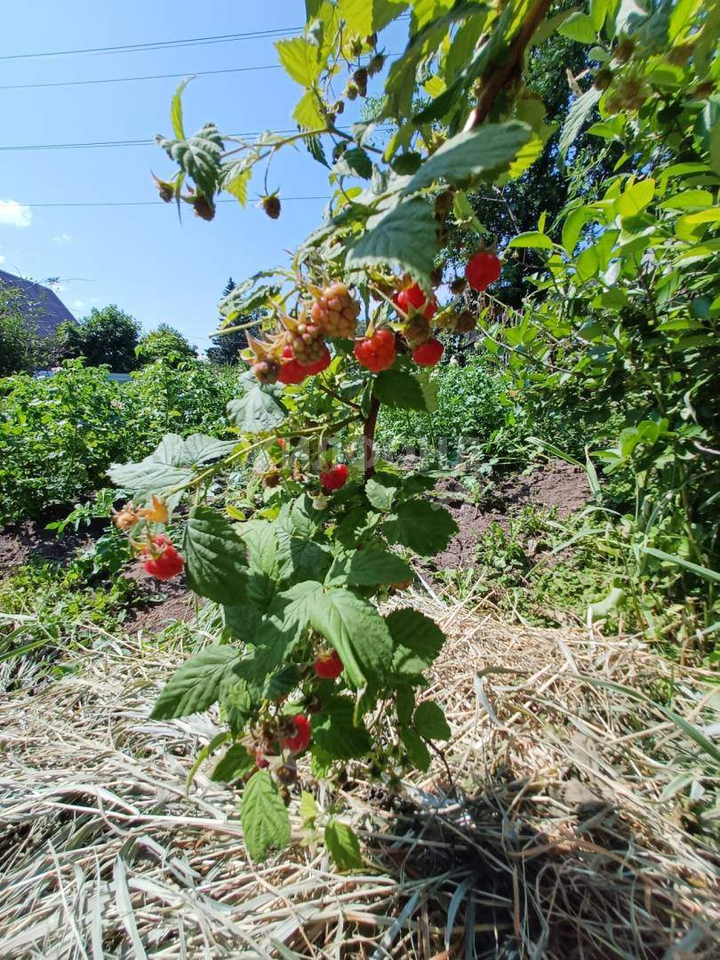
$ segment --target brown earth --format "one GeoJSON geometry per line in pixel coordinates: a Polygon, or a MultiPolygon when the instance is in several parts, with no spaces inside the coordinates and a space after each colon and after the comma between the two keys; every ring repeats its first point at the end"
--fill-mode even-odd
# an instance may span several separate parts
{"type": "Polygon", "coordinates": [[[508,529],[510,518],[529,505],[550,509],[555,508],[560,519],[581,509],[590,499],[590,489],[585,471],[563,461],[553,460],[528,475],[514,475],[499,483],[482,507],[468,502],[468,491],[458,479],[450,478],[440,481],[438,488],[443,494],[440,501],[453,515],[460,529],[446,549],[434,558],[433,567],[443,569],[456,569],[474,565],[478,539],[493,522],[508,529]]]}
{"type": "MultiPolygon", "coordinates": [[[[499,482],[481,507],[468,501],[468,491],[458,479],[448,478],[439,482],[440,502],[451,511],[460,529],[445,550],[433,559],[433,569],[455,569],[474,566],[478,539],[494,522],[506,529],[512,516],[529,504],[556,509],[560,519],[580,509],[590,500],[590,491],[585,471],[562,461],[554,460],[526,475],[515,475],[499,482]]],[[[130,631],[158,632],[171,622],[191,620],[195,610],[193,595],[188,590],[184,577],[170,582],[160,582],[146,574],[138,562],[128,568],[123,575],[138,582],[138,596],[126,615],[125,626],[130,631]]],[[[66,561],[93,541],[93,532],[76,533],[69,531],[61,540],[34,520],[0,529],[0,577],[34,557],[61,562],[66,561]]]]}

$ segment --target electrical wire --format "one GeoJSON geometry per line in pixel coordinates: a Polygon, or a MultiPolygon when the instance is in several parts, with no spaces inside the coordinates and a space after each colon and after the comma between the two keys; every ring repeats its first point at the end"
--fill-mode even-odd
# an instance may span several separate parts
{"type": "Polygon", "coordinates": [[[109,78],[62,81],[24,84],[0,85],[0,90],[34,89],[105,84],[164,79],[180,79],[188,77],[217,75],[277,69],[281,69],[281,64],[272,64],[254,66],[189,72],[109,78]]]}
{"type": "MultiPolygon", "coordinates": [[[[157,145],[154,139],[145,138],[123,140],[88,142],[75,142],[48,144],[0,145],[0,152],[25,152],[49,150],[84,149],[111,148],[157,145]]],[[[229,137],[252,138],[268,131],[257,130],[225,135],[229,137]]],[[[277,134],[286,135],[297,133],[297,127],[274,130],[270,132],[277,134]]],[[[377,124],[376,129],[380,130],[389,128],[390,124],[377,124]]],[[[337,126],[338,130],[350,130],[350,126],[337,126]]]]}
{"type": "MultiPolygon", "coordinates": [[[[74,201],[27,203],[18,202],[21,207],[35,208],[94,207],[128,207],[160,205],[165,206],[170,205],[161,200],[150,200],[146,201],[74,201]]],[[[332,199],[328,196],[280,196],[281,202],[292,201],[327,201],[332,199]]],[[[237,203],[237,200],[228,198],[215,199],[215,203],[237,203]]]]}
{"type": "Polygon", "coordinates": [[[50,57],[70,56],[91,54],[98,55],[133,52],[142,52],[202,45],[233,42],[249,39],[268,39],[301,33],[302,27],[295,27],[220,35],[121,45],[38,52],[0,56],[0,62],[50,57]]]}

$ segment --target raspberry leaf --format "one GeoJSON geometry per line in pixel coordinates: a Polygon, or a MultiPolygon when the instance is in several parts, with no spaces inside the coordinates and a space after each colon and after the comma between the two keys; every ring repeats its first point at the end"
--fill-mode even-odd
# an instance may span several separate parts
{"type": "Polygon", "coordinates": [[[372,747],[372,740],[364,725],[354,723],[354,702],[348,697],[335,697],[323,705],[323,712],[313,721],[313,739],[333,760],[349,759],[362,757],[372,747]]]}
{"type": "Polygon", "coordinates": [[[196,507],[191,511],[183,543],[183,550],[186,562],[188,584],[199,595],[223,604],[236,605],[245,598],[247,590],[247,564],[246,547],[233,526],[219,511],[208,507],[196,507]]]}
{"type": "Polygon", "coordinates": [[[445,549],[451,538],[458,530],[457,524],[448,511],[443,508],[425,501],[411,500],[400,505],[394,516],[385,522],[383,527],[385,535],[391,543],[398,543],[408,547],[415,552],[423,556],[431,556],[445,549]]]}
{"type": "Polygon", "coordinates": [[[412,274],[419,282],[429,286],[437,246],[436,223],[431,206],[423,200],[416,198],[400,204],[390,211],[369,221],[368,229],[351,245],[346,257],[346,266],[350,270],[368,265],[384,264],[412,274]]]}
{"type": "Polygon", "coordinates": [[[349,826],[335,819],[330,819],[326,825],[324,835],[325,843],[339,871],[347,871],[361,868],[363,864],[358,838],[349,826]]]}
{"type": "Polygon", "coordinates": [[[373,606],[346,589],[336,588],[320,594],[310,610],[309,624],[333,645],[343,661],[348,678],[354,687],[363,687],[368,680],[378,679],[381,683],[392,654],[392,646],[390,634],[385,622],[373,606]]]}
{"type": "Polygon", "coordinates": [[[428,186],[440,179],[452,184],[464,183],[470,178],[505,165],[511,161],[521,147],[530,139],[532,132],[530,126],[517,120],[502,124],[485,124],[476,129],[458,134],[442,145],[422,166],[401,192],[406,195],[428,186]]]}
{"type": "Polygon", "coordinates": [[[436,702],[427,701],[420,704],[416,709],[413,720],[413,725],[416,732],[429,739],[448,740],[451,735],[451,731],[440,706],[436,702]]]}
{"type": "Polygon", "coordinates": [[[247,748],[240,744],[233,744],[216,765],[210,779],[215,782],[229,783],[242,777],[254,767],[255,763],[254,758],[248,754],[247,748]]]}
{"type": "Polygon", "coordinates": [[[410,676],[418,675],[431,665],[441,650],[445,637],[442,631],[434,621],[412,608],[405,608],[391,612],[386,618],[394,646],[392,668],[395,673],[410,676]]]}
{"type": "Polygon", "coordinates": [[[224,148],[222,139],[215,124],[207,123],[192,138],[175,140],[159,137],[158,142],[172,160],[178,163],[181,169],[193,179],[200,195],[211,198],[216,191],[220,177],[220,158],[224,148]]]}
{"type": "Polygon", "coordinates": [[[424,772],[428,771],[431,761],[431,755],[426,745],[419,735],[413,730],[408,728],[401,728],[400,735],[402,741],[408,753],[410,761],[419,769],[424,772]]]}
{"type": "Polygon", "coordinates": [[[413,578],[413,571],[400,557],[379,548],[369,547],[336,557],[325,581],[327,585],[346,584],[350,586],[369,586],[404,582],[413,578]]]}
{"type": "Polygon", "coordinates": [[[151,714],[151,719],[172,719],[205,710],[218,700],[222,681],[231,674],[232,666],[239,660],[238,651],[230,646],[210,645],[184,663],[172,676],[160,694],[151,714]]]}
{"type": "Polygon", "coordinates": [[[288,811],[279,792],[267,770],[258,770],[248,782],[243,792],[241,807],[241,819],[246,847],[252,859],[263,860],[272,846],[280,850],[289,844],[291,835],[288,811]]]}
{"type": "Polygon", "coordinates": [[[242,433],[262,433],[269,432],[281,424],[287,415],[287,409],[279,397],[280,388],[255,384],[249,388],[241,398],[230,401],[227,408],[228,416],[242,433]]]}
{"type": "Polygon", "coordinates": [[[413,410],[431,413],[437,409],[437,386],[429,380],[428,375],[420,372],[414,374],[404,370],[394,368],[382,372],[377,377],[373,388],[375,396],[383,403],[392,408],[413,410]]]}
{"type": "Polygon", "coordinates": [[[322,66],[318,59],[319,48],[304,37],[297,36],[291,39],[281,40],[274,43],[281,62],[287,74],[296,82],[306,88],[311,87],[318,75],[322,66]]]}
{"type": "Polygon", "coordinates": [[[370,504],[378,510],[383,512],[387,512],[391,510],[393,502],[398,490],[397,482],[394,485],[390,479],[376,475],[368,480],[365,487],[365,493],[370,504]]]}

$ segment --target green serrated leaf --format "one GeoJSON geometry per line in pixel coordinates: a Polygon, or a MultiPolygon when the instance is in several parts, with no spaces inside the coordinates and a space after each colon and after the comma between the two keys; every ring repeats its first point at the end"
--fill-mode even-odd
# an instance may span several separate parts
{"type": "Polygon", "coordinates": [[[325,843],[338,869],[342,871],[360,869],[363,865],[358,838],[349,826],[336,819],[330,819],[326,825],[324,836],[325,843]]]}
{"type": "Polygon", "coordinates": [[[396,709],[399,723],[404,726],[409,726],[411,722],[415,706],[415,695],[412,686],[407,683],[398,687],[396,694],[396,709]]]}
{"type": "Polygon", "coordinates": [[[429,739],[448,740],[451,736],[451,731],[441,708],[437,703],[430,701],[425,701],[418,706],[414,714],[413,723],[414,728],[418,734],[429,739]]]}
{"type": "Polygon", "coordinates": [[[428,186],[440,179],[452,184],[461,184],[470,178],[500,167],[510,162],[533,134],[530,126],[517,120],[502,124],[487,124],[470,131],[460,133],[443,144],[422,166],[401,192],[406,195],[428,186]]]}
{"type": "Polygon", "coordinates": [[[445,549],[452,537],[458,530],[457,524],[448,511],[443,508],[425,501],[411,500],[400,505],[394,517],[386,521],[383,528],[386,536],[391,543],[398,543],[408,547],[415,552],[423,556],[431,556],[445,549]]]}
{"type": "Polygon", "coordinates": [[[436,223],[431,206],[423,200],[416,198],[400,204],[386,214],[370,220],[366,231],[350,247],[346,256],[346,267],[351,270],[374,264],[386,264],[410,273],[417,281],[429,284],[437,246],[436,223]]]}
{"type": "Polygon", "coordinates": [[[431,756],[427,746],[422,739],[414,730],[407,728],[401,728],[400,735],[402,741],[408,753],[410,761],[419,769],[425,773],[429,768],[431,763],[431,756]]]}
{"type": "Polygon", "coordinates": [[[183,123],[182,100],[182,94],[185,88],[192,78],[185,78],[178,86],[171,102],[171,121],[174,133],[178,140],[185,140],[185,135],[183,123]]]}
{"type": "Polygon", "coordinates": [[[352,33],[362,37],[366,37],[382,29],[405,10],[407,6],[407,0],[339,0],[339,9],[340,15],[352,33]]]}
{"type": "Polygon", "coordinates": [[[593,86],[575,100],[569,110],[559,138],[559,149],[563,158],[572,145],[600,99],[601,91],[593,86]]]}
{"type": "Polygon", "coordinates": [[[316,802],[313,795],[304,790],[301,793],[301,797],[299,805],[299,813],[304,823],[308,824],[312,824],[320,813],[316,802]]]}
{"type": "Polygon", "coordinates": [[[255,765],[255,760],[242,744],[233,744],[215,766],[210,779],[215,782],[230,783],[245,776],[255,765]]]}
{"type": "Polygon", "coordinates": [[[304,37],[298,36],[290,39],[279,40],[275,44],[282,65],[289,76],[303,87],[310,87],[318,77],[323,66],[319,58],[319,47],[304,37]]]}
{"type": "Polygon", "coordinates": [[[596,28],[590,16],[580,12],[575,12],[568,17],[558,28],[558,33],[563,36],[576,41],[587,44],[594,43],[596,38],[596,28]]]}
{"type": "Polygon", "coordinates": [[[160,694],[151,714],[151,719],[172,719],[205,710],[218,700],[222,681],[230,675],[232,667],[239,659],[238,651],[231,646],[210,645],[186,661],[172,676],[160,694]]]}
{"type": "Polygon", "coordinates": [[[348,697],[331,697],[323,706],[322,712],[313,719],[313,740],[325,750],[328,756],[334,760],[359,758],[365,755],[372,747],[372,740],[364,724],[354,722],[354,701],[348,697]]]}
{"type": "Polygon", "coordinates": [[[372,175],[372,163],[366,151],[361,148],[357,147],[345,150],[333,167],[333,173],[339,176],[356,176],[365,179],[370,179],[372,175]]]}
{"type": "Polygon", "coordinates": [[[393,584],[407,581],[413,579],[413,570],[399,557],[378,547],[367,547],[362,550],[356,550],[348,554],[344,554],[336,558],[326,578],[326,584],[346,584],[350,586],[371,586],[381,584],[393,584]]]}
{"type": "Polygon", "coordinates": [[[287,410],[278,395],[279,390],[272,390],[259,385],[250,388],[241,398],[230,401],[228,405],[228,416],[241,432],[257,434],[270,432],[282,423],[287,414],[287,410]]]}
{"type": "Polygon", "coordinates": [[[247,564],[246,547],[233,526],[219,511],[208,507],[196,507],[191,510],[183,542],[188,584],[197,594],[219,603],[235,606],[240,605],[247,593],[247,564]]]}
{"type": "Polygon", "coordinates": [[[431,413],[437,409],[437,386],[431,381],[426,373],[412,373],[400,369],[392,368],[382,372],[376,377],[373,388],[374,395],[384,404],[392,408],[414,410],[431,413]]]}
{"type": "Polygon", "coordinates": [[[199,195],[211,198],[216,190],[221,176],[220,160],[224,147],[222,139],[215,124],[208,123],[191,138],[172,140],[160,137],[157,142],[166,152],[195,183],[199,195]]]}
{"type": "Polygon", "coordinates": [[[155,451],[139,463],[112,464],[107,474],[115,484],[131,492],[136,503],[148,502],[153,494],[163,498],[167,497],[173,489],[192,478],[194,468],[206,465],[229,454],[236,446],[236,441],[223,441],[200,434],[193,434],[185,440],[174,434],[167,434],[155,451]]]}
{"type": "Polygon", "coordinates": [[[391,508],[398,490],[397,482],[393,482],[393,479],[376,476],[367,481],[365,487],[365,493],[368,500],[373,507],[382,512],[388,512],[391,508]]]}
{"type": "Polygon", "coordinates": [[[439,653],[445,641],[444,634],[434,621],[413,608],[403,608],[392,612],[385,618],[392,638],[394,648],[392,662],[393,672],[407,676],[415,676],[420,674],[431,665],[439,653]]]}
{"type": "Polygon", "coordinates": [[[333,588],[316,596],[309,615],[310,625],[333,645],[342,659],[348,679],[353,686],[361,687],[374,678],[382,679],[392,655],[391,639],[386,623],[371,604],[343,588],[333,588]]]}
{"type": "Polygon", "coordinates": [[[267,770],[258,770],[244,788],[241,804],[241,819],[246,847],[251,858],[258,861],[264,860],[270,848],[282,849],[289,844],[291,834],[289,815],[284,802],[276,786],[267,770]]]}
{"type": "Polygon", "coordinates": [[[236,198],[240,203],[242,207],[246,206],[247,200],[248,186],[252,176],[252,168],[243,160],[224,168],[222,176],[222,188],[236,198]]]}

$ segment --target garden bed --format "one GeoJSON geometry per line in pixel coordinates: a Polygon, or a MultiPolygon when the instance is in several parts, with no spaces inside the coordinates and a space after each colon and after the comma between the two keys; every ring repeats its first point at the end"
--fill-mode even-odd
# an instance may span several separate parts
{"type": "MultiPolygon", "coordinates": [[[[584,632],[510,627],[465,606],[444,606],[416,595],[412,601],[441,624],[451,638],[432,671],[430,693],[444,706],[454,737],[427,775],[419,774],[392,798],[355,770],[339,795],[344,814],[364,841],[365,869],[340,875],[312,840],[260,866],[247,861],[234,791],[209,781],[209,768],[201,769],[186,799],[185,782],[195,752],[218,732],[213,717],[198,715],[169,723],[146,719],[162,679],[183,657],[127,642],[87,659],[85,669],[30,696],[18,692],[0,705],[3,753],[0,776],[3,829],[0,848],[5,874],[0,900],[0,953],[3,957],[56,956],[371,957],[532,956],[605,959],[612,956],[711,957],[720,934],[719,859],[712,835],[712,787],[706,754],[659,707],[642,699],[643,691],[710,733],[719,716],[708,674],[671,664],[631,637],[608,639],[584,632]],[[608,689],[611,682],[633,690],[608,689]]],[[[321,808],[331,799],[327,785],[316,790],[321,808]]],[[[293,810],[294,838],[301,839],[300,823],[293,810]]]]}

